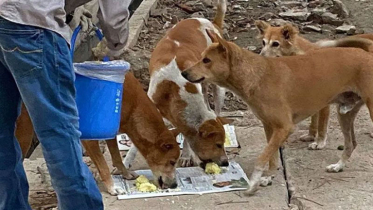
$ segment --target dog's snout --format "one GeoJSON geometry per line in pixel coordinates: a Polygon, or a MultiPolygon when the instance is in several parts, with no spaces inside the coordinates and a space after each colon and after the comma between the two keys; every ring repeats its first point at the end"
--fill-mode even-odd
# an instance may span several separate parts
{"type": "Polygon", "coordinates": [[[170,187],[171,189],[175,189],[177,187],[177,183],[175,182],[171,184],[170,187]]]}
{"type": "Polygon", "coordinates": [[[186,71],[184,71],[181,73],[184,78],[187,79],[188,75],[188,72],[186,71]]]}
{"type": "Polygon", "coordinates": [[[226,167],[230,166],[229,165],[229,161],[227,160],[223,161],[222,160],[221,166],[226,167]]]}

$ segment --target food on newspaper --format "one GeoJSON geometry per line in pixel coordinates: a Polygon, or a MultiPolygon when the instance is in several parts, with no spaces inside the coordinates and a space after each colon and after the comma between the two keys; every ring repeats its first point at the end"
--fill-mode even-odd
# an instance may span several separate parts
{"type": "Polygon", "coordinates": [[[207,163],[206,165],[205,172],[208,174],[220,174],[222,170],[221,169],[216,163],[207,163]]]}
{"type": "Polygon", "coordinates": [[[140,175],[136,180],[136,187],[139,191],[144,192],[154,192],[158,189],[157,188],[154,184],[150,183],[148,179],[143,175],[140,175]]]}

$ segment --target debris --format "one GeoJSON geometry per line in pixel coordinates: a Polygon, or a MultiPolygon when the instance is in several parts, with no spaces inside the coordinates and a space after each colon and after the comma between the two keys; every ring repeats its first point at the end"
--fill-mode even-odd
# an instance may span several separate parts
{"type": "Polygon", "coordinates": [[[316,32],[320,32],[318,33],[322,32],[322,30],[319,26],[313,25],[307,25],[303,27],[303,30],[305,31],[316,32]]]}
{"type": "Polygon", "coordinates": [[[336,148],[339,150],[344,150],[344,145],[340,145],[336,148]]]}
{"type": "Polygon", "coordinates": [[[302,3],[303,2],[297,1],[285,1],[281,2],[281,6],[282,5],[289,7],[298,7],[303,6],[302,3]]]}
{"type": "Polygon", "coordinates": [[[310,14],[310,13],[306,11],[302,11],[288,10],[289,11],[279,13],[279,15],[280,17],[294,19],[292,20],[306,21],[310,14]]]}
{"type": "Polygon", "coordinates": [[[347,8],[341,0],[333,0],[333,7],[330,8],[331,12],[336,14],[340,17],[343,18],[347,18],[349,16],[349,12],[347,8]]]}
{"type": "Polygon", "coordinates": [[[344,21],[338,18],[336,14],[333,14],[329,12],[325,12],[322,16],[322,21],[324,24],[328,24],[336,26],[340,26],[342,25],[344,21]]]}
{"type": "Polygon", "coordinates": [[[245,203],[249,203],[249,201],[237,201],[229,200],[231,201],[218,203],[216,204],[217,206],[222,205],[230,204],[245,203]]]}
{"type": "Polygon", "coordinates": [[[311,202],[320,206],[324,206],[324,205],[310,199],[303,197],[294,197],[296,198],[305,200],[311,202]]]}
{"type": "Polygon", "coordinates": [[[184,4],[182,4],[176,3],[176,6],[188,13],[192,14],[192,13],[196,12],[193,8],[184,4]]]}
{"type": "Polygon", "coordinates": [[[350,35],[351,35],[355,34],[356,30],[356,27],[352,25],[343,25],[336,28],[336,30],[337,33],[346,33],[350,35]]]}
{"type": "Polygon", "coordinates": [[[265,13],[259,17],[259,19],[268,21],[269,20],[273,17],[276,16],[271,12],[267,12],[265,13]]]}

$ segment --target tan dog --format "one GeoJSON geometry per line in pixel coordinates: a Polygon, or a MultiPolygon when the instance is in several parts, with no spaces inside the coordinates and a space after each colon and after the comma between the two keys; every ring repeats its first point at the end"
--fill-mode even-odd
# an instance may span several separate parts
{"type": "Polygon", "coordinates": [[[184,146],[180,162],[181,166],[190,166],[200,162],[202,167],[208,162],[212,161],[222,166],[227,166],[229,163],[224,149],[225,135],[223,124],[230,122],[219,117],[213,112],[209,110],[207,105],[204,101],[201,85],[190,83],[181,76],[181,71],[191,66],[201,58],[201,54],[212,42],[206,32],[206,29],[213,30],[220,35],[220,31],[223,26],[224,18],[226,10],[226,0],[218,0],[217,13],[213,22],[206,19],[198,18],[187,19],[180,22],[167,32],[165,36],[158,43],[151,56],[149,69],[151,77],[148,94],[164,117],[174,125],[185,137],[184,146]]]}
{"type": "Polygon", "coordinates": [[[240,47],[233,43],[225,41],[214,34],[210,35],[217,42],[204,51],[201,60],[193,66],[184,71],[182,75],[191,82],[200,82],[205,80],[230,89],[237,95],[243,98],[257,116],[263,123],[268,143],[263,152],[258,158],[250,180],[250,186],[246,194],[251,194],[256,191],[267,163],[269,163],[269,172],[273,174],[277,169],[279,149],[293,131],[295,124],[316,113],[321,109],[334,102],[339,102],[339,97],[343,97],[344,92],[351,91],[358,94],[362,99],[352,110],[345,114],[339,113],[339,120],[345,140],[344,150],[340,162],[327,166],[327,172],[338,172],[342,170],[357,144],[354,133],[353,123],[357,113],[363,104],[366,103],[373,121],[373,55],[360,49],[350,48],[330,48],[317,50],[303,55],[275,58],[267,58],[253,53],[240,47]]]}
{"type": "MultiPolygon", "coordinates": [[[[133,75],[132,73],[127,73],[125,77],[121,115],[121,122],[119,131],[128,135],[144,157],[153,173],[155,183],[162,188],[175,188],[177,184],[175,177],[175,169],[180,153],[180,149],[176,141],[175,136],[179,133],[175,130],[174,134],[167,129],[159,112],[143,90],[141,85],[133,75]]],[[[96,166],[100,174],[102,180],[108,192],[112,195],[123,194],[124,192],[120,189],[115,189],[109,168],[99,147],[99,141],[81,141],[90,157],[96,166]]],[[[17,139],[21,140],[20,145],[24,154],[27,152],[32,138],[33,129],[29,119],[27,111],[24,109],[17,121],[17,139]]],[[[106,141],[113,161],[113,166],[117,169],[113,174],[121,174],[126,179],[134,179],[138,175],[129,171],[124,167],[117,143],[116,139],[106,141]]]]}
{"type": "MultiPolygon", "coordinates": [[[[301,55],[314,50],[324,47],[350,47],[363,48],[370,45],[370,41],[361,38],[368,38],[373,40],[373,34],[364,34],[336,40],[323,40],[316,43],[311,42],[299,35],[298,29],[294,26],[290,24],[286,24],[282,26],[274,27],[264,21],[255,21],[255,24],[259,32],[258,38],[262,41],[263,47],[260,54],[269,57],[277,57],[284,56],[301,55]]],[[[330,112],[329,105],[313,116],[312,116],[308,134],[301,136],[301,141],[315,141],[309,145],[309,149],[322,149],[325,147],[327,139],[327,131],[330,112]]],[[[352,109],[354,105],[358,102],[359,98],[356,94],[350,94],[349,101],[345,105],[341,106],[341,112],[345,113],[352,109]]],[[[370,49],[364,49],[367,51],[370,49]]]]}

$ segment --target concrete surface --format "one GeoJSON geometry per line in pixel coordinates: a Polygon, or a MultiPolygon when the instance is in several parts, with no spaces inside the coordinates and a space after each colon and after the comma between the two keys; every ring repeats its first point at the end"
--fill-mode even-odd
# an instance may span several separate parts
{"type": "Polygon", "coordinates": [[[335,109],[333,109],[331,120],[329,125],[328,142],[324,149],[315,151],[307,149],[309,142],[302,142],[298,140],[301,134],[307,133],[309,122],[304,122],[299,125],[299,131],[294,133],[289,139],[284,151],[284,158],[286,161],[287,177],[295,191],[292,197],[292,201],[299,204],[305,209],[323,209],[327,210],[331,209],[360,210],[364,210],[373,209],[373,182],[372,178],[373,172],[373,140],[369,134],[372,130],[371,123],[367,109],[363,107],[358,116],[355,122],[355,132],[358,145],[343,172],[337,173],[327,173],[325,169],[327,165],[336,163],[340,158],[342,151],[337,150],[337,146],[345,144],[343,138],[337,119],[335,109]]]}

